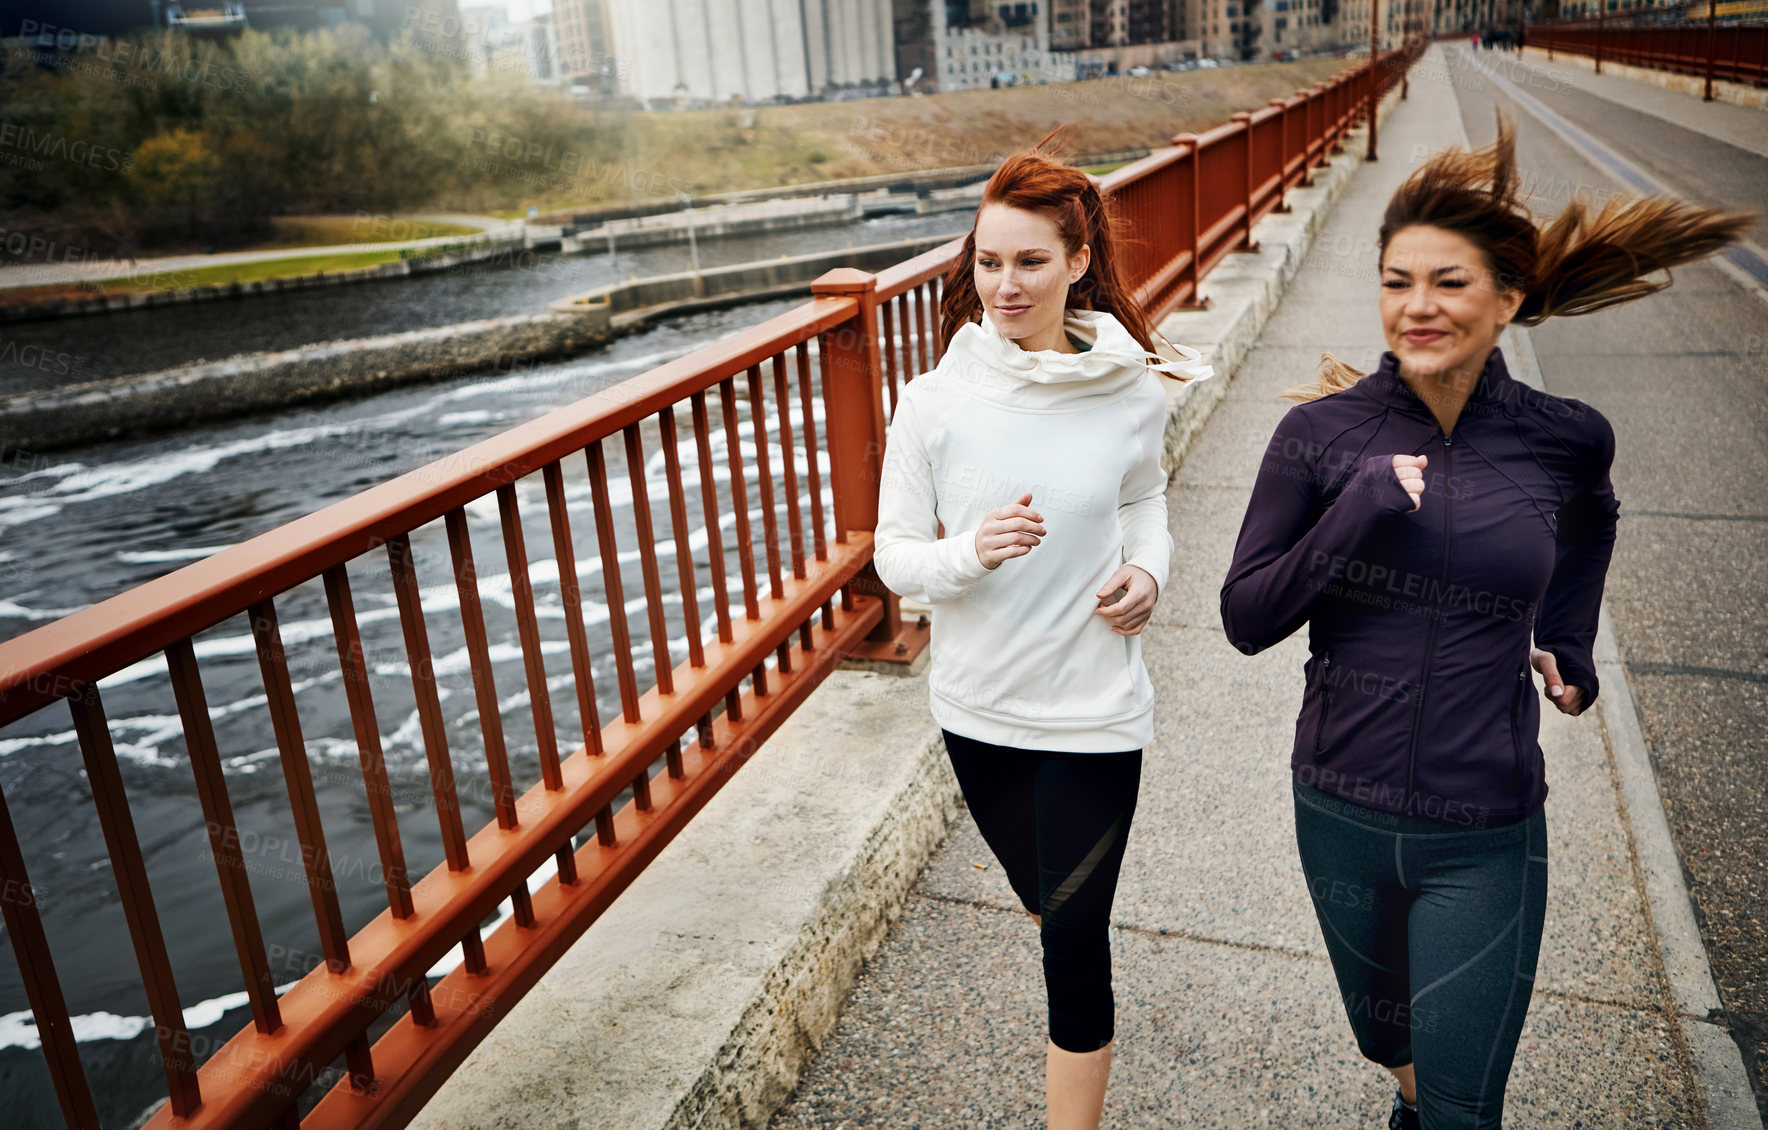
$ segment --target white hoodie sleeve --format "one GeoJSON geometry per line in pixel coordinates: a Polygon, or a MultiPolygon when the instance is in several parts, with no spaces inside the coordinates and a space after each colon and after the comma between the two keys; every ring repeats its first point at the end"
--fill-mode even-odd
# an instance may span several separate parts
{"type": "Polygon", "coordinates": [[[937,539],[936,481],[927,448],[928,437],[912,391],[917,381],[905,384],[890,423],[881,471],[878,517],[874,538],[874,565],[881,582],[899,596],[927,604],[956,599],[990,571],[978,557],[974,545],[978,526],[937,539]]]}
{"type": "MultiPolygon", "coordinates": [[[[1139,394],[1125,398],[1126,411],[1133,416],[1131,423],[1139,456],[1135,465],[1125,477],[1120,489],[1118,513],[1123,532],[1123,563],[1144,569],[1153,577],[1159,591],[1164,591],[1174,547],[1169,527],[1165,495],[1168,485],[1168,474],[1161,464],[1164,418],[1137,408],[1147,404],[1147,399],[1139,394]]],[[[1160,404],[1164,407],[1165,391],[1162,387],[1160,404]]]]}

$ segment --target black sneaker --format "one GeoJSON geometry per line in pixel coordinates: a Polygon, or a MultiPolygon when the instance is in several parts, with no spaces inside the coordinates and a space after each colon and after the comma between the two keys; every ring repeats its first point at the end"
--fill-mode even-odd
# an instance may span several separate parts
{"type": "Polygon", "coordinates": [[[1416,1105],[1409,1107],[1405,1105],[1400,1091],[1397,1087],[1393,1098],[1389,1121],[1387,1124],[1388,1130],[1421,1130],[1420,1114],[1416,1105]]]}

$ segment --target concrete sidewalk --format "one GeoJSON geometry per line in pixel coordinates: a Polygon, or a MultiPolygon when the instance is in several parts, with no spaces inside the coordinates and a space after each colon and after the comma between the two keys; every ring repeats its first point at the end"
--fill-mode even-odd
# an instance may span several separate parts
{"type": "MultiPolygon", "coordinates": [[[[1286,407],[1274,395],[1311,375],[1323,349],[1366,371],[1384,346],[1376,311],[1373,241],[1388,196],[1423,153],[1462,141],[1454,87],[1424,69],[1380,132],[1383,161],[1360,168],[1176,475],[1167,496],[1176,549],[1171,578],[1144,637],[1144,657],[1161,698],[1114,912],[1115,1060],[1104,1123],[1108,1128],[1385,1126],[1391,1077],[1358,1056],[1296,860],[1287,763],[1306,650],[1301,634],[1251,659],[1228,646],[1216,602],[1261,451],[1286,407]]],[[[881,951],[867,965],[837,1027],[770,1126],[780,1130],[810,1127],[1041,1127],[1045,1015],[1037,932],[966,814],[924,871],[881,951]]],[[[1529,1127],[1701,1127],[1701,1089],[1670,998],[1614,768],[1597,710],[1575,720],[1545,711],[1541,737],[1549,766],[1550,898],[1538,977],[1509,1092],[1509,1123],[1529,1127]]],[[[1175,341],[1199,342],[1209,314],[1174,314],[1162,326],[1175,341]]],[[[1506,337],[1513,372],[1527,343],[1506,337]]]]}

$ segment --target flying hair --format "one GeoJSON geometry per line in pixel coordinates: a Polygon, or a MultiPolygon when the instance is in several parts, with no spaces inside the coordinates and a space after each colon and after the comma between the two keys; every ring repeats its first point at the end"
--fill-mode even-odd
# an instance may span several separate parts
{"type": "MultiPolygon", "coordinates": [[[[1596,211],[1575,196],[1548,223],[1538,225],[1524,202],[1511,123],[1499,109],[1495,142],[1478,150],[1440,150],[1407,178],[1388,203],[1379,235],[1380,261],[1384,266],[1390,239],[1403,229],[1424,224],[1458,233],[1478,247],[1499,289],[1523,291],[1513,324],[1529,328],[1550,318],[1583,315],[1644,297],[1671,285],[1669,269],[1722,251],[1757,220],[1756,212],[1717,210],[1667,196],[1611,197],[1596,211]]],[[[1315,381],[1286,390],[1280,398],[1306,402],[1350,387],[1365,374],[1324,352],[1315,381]]]]}

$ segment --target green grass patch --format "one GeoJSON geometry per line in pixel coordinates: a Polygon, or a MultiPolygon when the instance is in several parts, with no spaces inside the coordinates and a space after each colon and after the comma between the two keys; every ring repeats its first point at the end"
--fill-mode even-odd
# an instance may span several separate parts
{"type": "Polygon", "coordinates": [[[470,225],[404,216],[317,215],[276,217],[272,221],[276,234],[267,240],[237,250],[256,250],[387,242],[476,234],[480,229],[470,225]]]}
{"type": "MultiPolygon", "coordinates": [[[[248,283],[275,278],[298,277],[354,270],[404,258],[417,258],[422,256],[397,250],[355,252],[261,260],[205,267],[156,270],[146,267],[134,274],[71,284],[0,289],[0,305],[27,305],[69,298],[175,290],[248,283]]],[[[422,249],[432,255],[450,248],[422,249]]]]}

